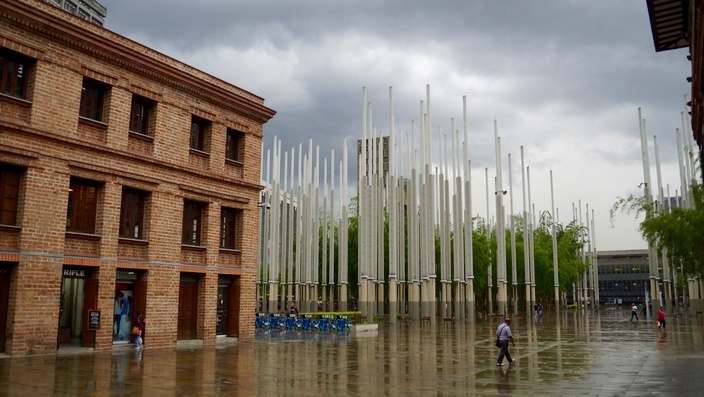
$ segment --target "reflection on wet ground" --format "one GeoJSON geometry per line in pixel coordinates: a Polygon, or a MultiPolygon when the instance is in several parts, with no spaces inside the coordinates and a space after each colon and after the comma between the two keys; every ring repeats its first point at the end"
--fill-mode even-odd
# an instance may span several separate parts
{"type": "Polygon", "coordinates": [[[0,395],[147,395],[151,396],[194,395],[378,396],[441,395],[598,395],[616,396],[673,395],[703,395],[704,384],[704,317],[668,319],[667,330],[659,330],[651,320],[630,323],[628,310],[598,314],[569,311],[546,313],[541,322],[514,318],[511,326],[517,343],[510,351],[517,362],[500,368],[495,365],[499,349],[494,346],[494,332],[501,319],[480,319],[475,325],[463,322],[428,324],[404,323],[380,326],[378,333],[365,336],[345,334],[285,331],[262,333],[253,341],[226,346],[162,349],[147,349],[82,354],[0,358],[0,395]]]}

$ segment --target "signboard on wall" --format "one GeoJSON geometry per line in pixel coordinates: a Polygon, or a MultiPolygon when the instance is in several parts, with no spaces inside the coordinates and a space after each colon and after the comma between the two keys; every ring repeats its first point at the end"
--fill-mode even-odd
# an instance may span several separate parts
{"type": "Polygon", "coordinates": [[[100,329],[100,310],[97,310],[93,309],[88,311],[88,329],[91,330],[95,330],[100,329]]]}
{"type": "Polygon", "coordinates": [[[63,277],[72,278],[86,278],[86,271],[85,269],[65,268],[63,270],[63,277]]]}

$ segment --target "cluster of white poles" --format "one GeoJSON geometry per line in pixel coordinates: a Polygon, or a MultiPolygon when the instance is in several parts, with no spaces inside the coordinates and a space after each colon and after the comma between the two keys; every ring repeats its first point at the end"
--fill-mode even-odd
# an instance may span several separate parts
{"type": "Polygon", "coordinates": [[[259,270],[258,279],[260,302],[260,311],[275,313],[289,310],[291,303],[297,303],[300,310],[304,312],[347,310],[348,264],[347,247],[348,211],[346,199],[347,195],[347,139],[343,140],[342,159],[336,167],[334,149],[329,159],[323,159],[323,185],[320,184],[320,149],[309,141],[307,154],[303,155],[303,145],[299,144],[297,158],[295,148],[282,153],[280,140],[274,136],[273,151],[267,151],[266,157],[262,156],[262,169],[266,172],[263,182],[265,187],[260,200],[259,270]],[[339,197],[336,201],[335,170],[339,173],[339,197]],[[335,309],[332,302],[339,302],[339,306],[335,309]],[[338,244],[336,266],[336,240],[338,244]],[[328,163],[331,171],[328,176],[328,163]]]}
{"type": "MultiPolygon", "coordinates": [[[[357,209],[358,213],[358,307],[367,318],[387,314],[393,323],[399,315],[435,322],[438,317],[474,320],[475,314],[471,169],[469,157],[466,96],[463,100],[463,126],[461,135],[452,118],[450,134],[432,128],[430,87],[426,85],[426,100],[420,102],[419,123],[411,122],[411,132],[394,131],[393,89],[389,87],[389,134],[384,136],[373,124],[372,107],[363,88],[362,115],[362,138],[358,143],[357,209]],[[385,258],[385,216],[389,216],[388,267],[385,258]],[[441,293],[436,295],[436,281],[440,277],[441,293]],[[440,241],[439,254],[434,243],[437,235],[440,241]]],[[[347,206],[347,139],[343,140],[343,158],[338,167],[340,195],[337,202],[335,192],[335,152],[331,152],[329,180],[327,158],[323,163],[323,185],[321,190],[319,150],[309,140],[307,156],[302,154],[303,146],[299,145],[297,162],[294,149],[282,153],[280,141],[275,136],[273,149],[262,156],[265,188],[261,206],[259,294],[268,304],[268,312],[286,308],[295,301],[302,311],[331,310],[346,310],[348,297],[347,206]],[[297,163],[298,172],[294,179],[294,167],[297,163]],[[339,262],[335,266],[335,249],[339,262]]],[[[489,172],[486,168],[487,235],[495,228],[498,242],[496,270],[498,285],[493,289],[491,264],[489,271],[488,311],[493,311],[495,297],[499,314],[507,314],[510,294],[514,308],[518,309],[518,294],[513,192],[504,190],[501,145],[496,120],[494,126],[496,169],[494,192],[496,203],[495,221],[489,222],[489,172]],[[512,264],[512,289],[508,285],[505,232],[506,222],[511,229],[512,264]],[[509,192],[511,213],[506,214],[503,196],[509,192]]],[[[530,167],[525,167],[521,146],[521,175],[522,179],[525,274],[525,306],[528,314],[536,301],[532,235],[536,222],[534,205],[530,204],[530,167]]],[[[588,289],[592,289],[592,299],[598,299],[595,246],[589,253],[593,265],[576,288],[586,303],[588,289]]],[[[555,301],[558,306],[565,298],[560,296],[558,276],[555,221],[552,230],[553,237],[555,301]]],[[[509,186],[513,185],[510,153],[508,159],[509,186]]],[[[593,210],[591,224],[587,207],[587,228],[593,233],[593,210]]],[[[578,216],[581,224],[581,202],[578,216]]]]}
{"type": "MultiPolygon", "coordinates": [[[[657,181],[656,204],[666,214],[672,206],[680,206],[684,208],[693,208],[692,189],[691,183],[698,183],[699,178],[696,174],[695,159],[693,155],[695,146],[691,129],[691,122],[686,111],[681,112],[682,134],[679,128],[675,130],[677,142],[678,166],[680,181],[680,196],[675,191],[675,197],[681,198],[673,202],[670,198],[670,185],[663,186],[660,159],[660,149],[656,135],[653,136],[653,143],[657,181]]],[[[656,310],[664,299],[668,307],[672,304],[674,283],[678,270],[670,266],[667,256],[667,251],[662,253],[662,279],[659,270],[657,249],[653,244],[649,244],[649,285],[650,295],[645,298],[651,300],[653,310],[656,310]],[[664,292],[659,287],[662,280],[664,292]]],[[[654,200],[651,186],[650,161],[646,122],[639,107],[638,111],[644,176],[643,187],[646,204],[652,205],[654,200]]],[[[703,309],[702,304],[704,300],[704,280],[700,277],[688,277],[687,284],[690,304],[689,309],[693,312],[703,309]]],[[[684,100],[685,104],[689,101],[685,95],[684,100]]]]}

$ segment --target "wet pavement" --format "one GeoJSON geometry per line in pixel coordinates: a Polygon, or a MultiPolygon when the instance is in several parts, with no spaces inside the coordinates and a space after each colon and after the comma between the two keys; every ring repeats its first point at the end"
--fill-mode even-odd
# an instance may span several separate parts
{"type": "Polygon", "coordinates": [[[109,395],[186,396],[426,396],[500,395],[513,396],[580,396],[673,396],[704,395],[704,318],[669,318],[666,331],[657,329],[653,320],[629,322],[630,312],[626,309],[595,314],[571,311],[547,312],[539,323],[514,317],[511,325],[517,345],[509,349],[516,362],[502,367],[495,366],[499,350],[494,345],[494,332],[501,320],[496,318],[480,319],[475,325],[459,321],[434,325],[415,323],[381,325],[378,332],[360,335],[287,331],[261,332],[254,341],[227,345],[150,349],[135,350],[127,347],[110,352],[64,354],[0,359],[0,396],[105,396],[109,395]]]}

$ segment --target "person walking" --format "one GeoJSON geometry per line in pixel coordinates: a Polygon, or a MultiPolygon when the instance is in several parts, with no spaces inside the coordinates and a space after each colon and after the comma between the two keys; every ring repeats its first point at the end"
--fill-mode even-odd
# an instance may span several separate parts
{"type": "Polygon", "coordinates": [[[661,306],[657,313],[658,328],[666,329],[666,324],[665,313],[662,306],[661,306]]]}
{"type": "Polygon", "coordinates": [[[632,313],[630,321],[633,321],[634,316],[637,322],[638,320],[638,308],[635,303],[633,303],[631,309],[632,313]]]}
{"type": "Polygon", "coordinates": [[[509,340],[514,347],[515,343],[511,332],[510,325],[511,321],[510,318],[505,318],[504,323],[498,326],[496,333],[498,342],[501,349],[497,361],[497,366],[504,366],[503,359],[505,356],[507,360],[510,364],[516,361],[512,358],[509,352],[509,340]]]}

